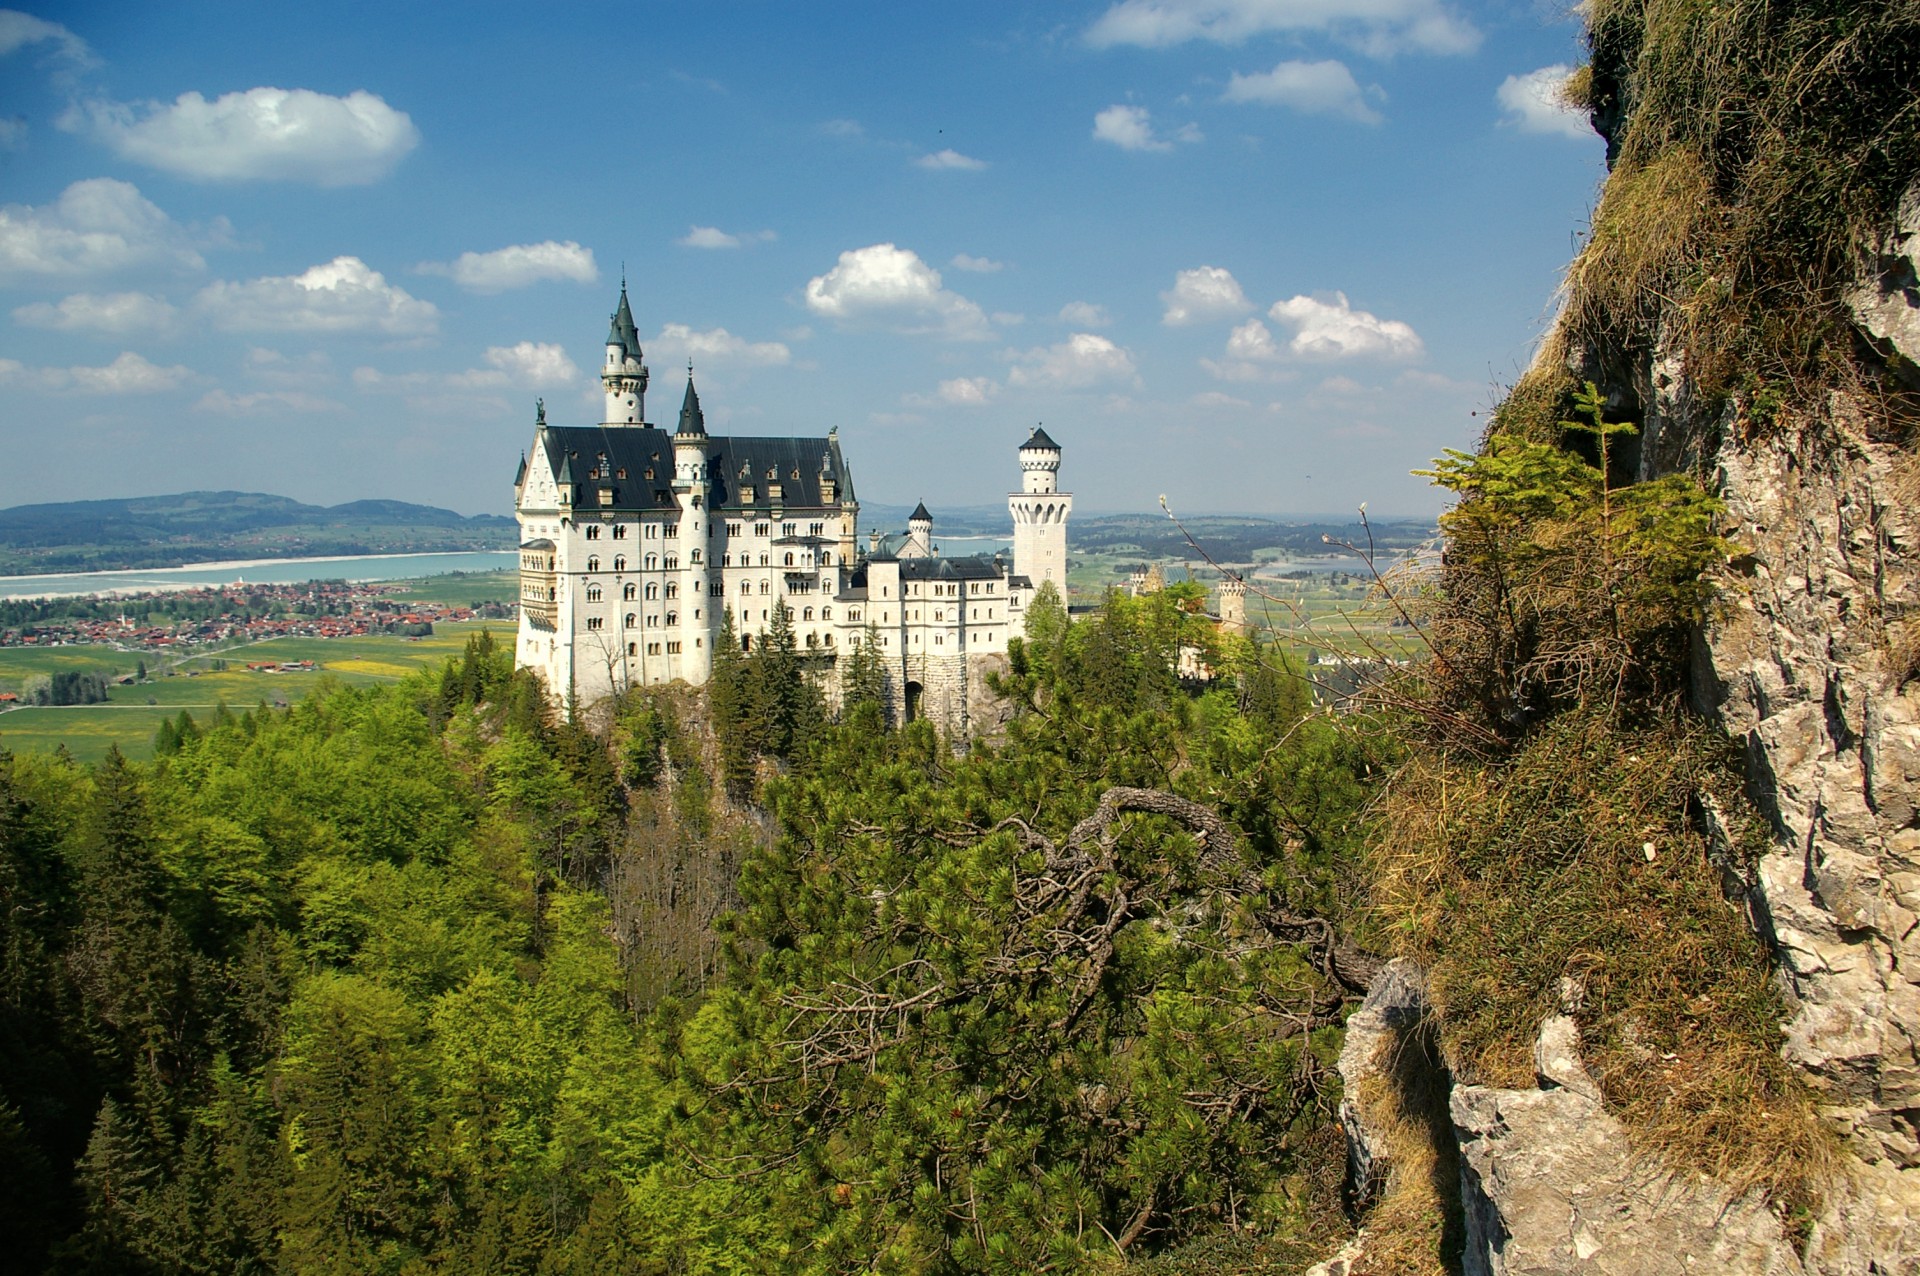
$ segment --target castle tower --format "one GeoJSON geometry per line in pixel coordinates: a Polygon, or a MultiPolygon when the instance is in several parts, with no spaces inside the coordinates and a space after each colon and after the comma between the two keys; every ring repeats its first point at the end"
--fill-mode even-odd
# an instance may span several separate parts
{"type": "Polygon", "coordinates": [[[604,425],[638,426],[644,422],[644,397],[649,377],[623,279],[617,308],[611,320],[602,375],[605,398],[604,425]]]}
{"type": "Polygon", "coordinates": [[[932,538],[933,518],[921,501],[908,519],[908,541],[900,548],[898,556],[904,558],[930,557],[932,553],[932,538]]]}
{"type": "Polygon", "coordinates": [[[1014,574],[1027,577],[1035,587],[1052,579],[1064,600],[1067,588],[1067,549],[1066,526],[1074,497],[1058,490],[1058,476],[1063,450],[1037,426],[1018,450],[1023,490],[1009,495],[1009,507],[1014,527],[1014,574]]]}
{"type": "Polygon", "coordinates": [[[681,619],[679,676],[696,686],[704,683],[712,672],[711,639],[718,629],[705,616],[714,576],[706,547],[712,530],[707,454],[710,441],[689,363],[688,381],[674,437],[675,475],[674,490],[680,499],[687,551],[680,558],[682,608],[676,613],[681,619]]]}
{"type": "Polygon", "coordinates": [[[1233,575],[1224,575],[1218,587],[1218,613],[1223,631],[1236,634],[1247,633],[1246,610],[1246,586],[1243,580],[1233,575]]]}

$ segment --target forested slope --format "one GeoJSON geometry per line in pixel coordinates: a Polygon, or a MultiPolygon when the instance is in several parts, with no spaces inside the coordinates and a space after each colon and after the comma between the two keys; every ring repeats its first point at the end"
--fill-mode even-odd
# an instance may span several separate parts
{"type": "Polygon", "coordinates": [[[957,755],[923,724],[890,730],[869,697],[832,722],[778,643],[723,670],[718,710],[686,690],[629,696],[597,733],[548,721],[529,685],[482,639],[439,675],[388,688],[327,688],[288,710],[259,709],[176,730],[152,765],[0,757],[0,1225],[19,1269],[67,1272],[757,1272],[1086,1270],[1161,1253],[1155,1271],[1306,1263],[1342,1230],[1334,1057],[1343,1010],[1374,967],[1333,929],[1359,888],[1346,871],[1367,778],[1382,763],[1310,706],[1299,683],[1182,609],[1179,594],[1125,601],[1071,630],[1057,611],[1042,617],[1003,688],[1020,706],[1004,742],[957,755]],[[1200,644],[1223,675],[1209,688],[1183,687],[1170,672],[1180,643],[1200,644]],[[722,747],[744,718],[782,728],[722,747]]]}

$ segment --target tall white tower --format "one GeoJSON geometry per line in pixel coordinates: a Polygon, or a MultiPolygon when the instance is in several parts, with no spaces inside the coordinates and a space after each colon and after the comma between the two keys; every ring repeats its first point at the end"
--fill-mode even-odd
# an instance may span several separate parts
{"type": "Polygon", "coordinates": [[[1013,573],[1028,577],[1036,588],[1044,581],[1053,580],[1064,601],[1067,588],[1067,546],[1066,525],[1074,497],[1058,490],[1058,474],[1063,450],[1037,426],[1018,450],[1023,490],[1009,495],[1009,507],[1014,526],[1013,573]]]}
{"type": "Polygon", "coordinates": [[[644,423],[644,397],[649,377],[623,279],[617,310],[613,315],[607,340],[602,379],[605,392],[605,416],[602,424],[638,426],[644,423]]]}

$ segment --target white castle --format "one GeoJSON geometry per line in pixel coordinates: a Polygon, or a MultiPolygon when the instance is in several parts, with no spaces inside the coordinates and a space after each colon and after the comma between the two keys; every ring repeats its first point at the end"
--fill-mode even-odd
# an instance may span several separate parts
{"type": "Polygon", "coordinates": [[[983,672],[1023,630],[1026,610],[1040,584],[1050,580],[1066,596],[1066,526],[1073,498],[1057,489],[1062,449],[1037,427],[1018,449],[1022,488],[1008,497],[1015,532],[1012,556],[939,556],[924,503],[915,508],[904,536],[872,537],[864,553],[857,546],[858,503],[835,429],[822,438],[710,436],[690,372],[675,432],[645,422],[646,367],[624,284],[605,347],[605,419],[597,426],[548,426],[543,405],[513,487],[520,530],[521,606],[515,665],[537,671],[551,695],[570,710],[638,685],[705,682],[729,612],[741,649],[750,651],[770,627],[775,607],[785,606],[800,650],[812,656],[830,693],[838,686],[838,660],[872,637],[882,658],[895,711],[904,718],[926,716],[962,733],[983,672]]]}

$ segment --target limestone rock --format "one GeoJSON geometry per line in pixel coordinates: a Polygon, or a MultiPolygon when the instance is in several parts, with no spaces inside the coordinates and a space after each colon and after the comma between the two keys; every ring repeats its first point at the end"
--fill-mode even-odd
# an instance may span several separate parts
{"type": "Polygon", "coordinates": [[[1686,1272],[1730,1276],[1800,1276],[1805,1270],[1777,1219],[1758,1194],[1738,1195],[1708,1177],[1659,1171],[1631,1152],[1622,1125],[1601,1106],[1598,1089],[1580,1061],[1578,1029],[1567,1016],[1553,1016],[1541,1028],[1534,1054],[1542,1088],[1523,1091],[1464,1085],[1453,1090],[1451,1108],[1461,1153],[1466,1242],[1462,1265],[1466,1276],[1561,1276],[1575,1272],[1604,1276],[1680,1276],[1686,1272]]]}
{"type": "Polygon", "coordinates": [[[1401,958],[1389,963],[1373,982],[1361,1007],[1350,1016],[1338,1065],[1343,1084],[1341,1118],[1348,1142],[1350,1200],[1356,1210],[1364,1209],[1384,1186],[1389,1158],[1385,1128],[1386,1114],[1368,1112],[1370,1096],[1376,1091],[1375,1080],[1385,1077],[1392,1056],[1424,1021],[1428,1012],[1424,977],[1413,963],[1401,958]]]}
{"type": "Polygon", "coordinates": [[[1881,241],[1869,248],[1860,286],[1847,298],[1848,307],[1861,331],[1907,381],[1920,384],[1920,180],[1909,186],[1899,205],[1894,225],[1881,241]]]}

